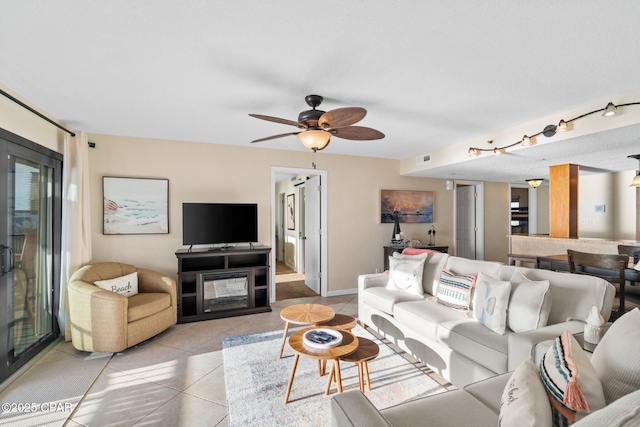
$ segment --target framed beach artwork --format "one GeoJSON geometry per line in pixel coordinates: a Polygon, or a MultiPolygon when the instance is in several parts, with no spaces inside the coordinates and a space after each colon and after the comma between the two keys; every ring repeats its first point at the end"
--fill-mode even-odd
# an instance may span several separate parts
{"type": "Polygon", "coordinates": [[[295,194],[288,194],[286,199],[287,199],[286,205],[287,214],[286,212],[287,230],[295,230],[295,194]]]}
{"type": "Polygon", "coordinates": [[[395,218],[394,213],[397,212],[400,223],[433,223],[434,201],[434,196],[433,191],[390,190],[381,190],[381,223],[394,223],[395,218]]]}
{"type": "Polygon", "coordinates": [[[168,179],[160,179],[113,177],[103,176],[103,234],[107,235],[130,234],[168,234],[169,230],[168,223],[168,179]]]}

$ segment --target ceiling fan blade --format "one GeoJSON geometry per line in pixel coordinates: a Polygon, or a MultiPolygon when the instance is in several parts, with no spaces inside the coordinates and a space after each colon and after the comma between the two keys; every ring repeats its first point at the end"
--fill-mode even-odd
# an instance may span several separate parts
{"type": "Polygon", "coordinates": [[[332,131],[332,134],[336,137],[352,140],[375,140],[384,138],[385,136],[383,133],[371,128],[358,126],[349,126],[338,129],[332,131]]]}
{"type": "Polygon", "coordinates": [[[279,118],[270,116],[255,114],[249,114],[249,116],[260,119],[268,121],[277,123],[290,125],[292,126],[304,128],[305,127],[303,124],[293,121],[286,119],[279,118]]]}
{"type": "Polygon", "coordinates": [[[250,142],[253,143],[260,142],[270,140],[279,138],[294,135],[296,135],[301,132],[289,132],[291,133],[287,133],[270,136],[269,137],[261,138],[250,142]]]}
{"type": "Polygon", "coordinates": [[[318,126],[323,129],[333,129],[340,128],[352,125],[363,119],[367,113],[366,109],[359,107],[346,107],[332,110],[325,113],[318,119],[318,126]]]}

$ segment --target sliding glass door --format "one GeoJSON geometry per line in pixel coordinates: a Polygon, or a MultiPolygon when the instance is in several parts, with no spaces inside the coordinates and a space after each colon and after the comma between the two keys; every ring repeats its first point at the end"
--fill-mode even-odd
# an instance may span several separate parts
{"type": "Polygon", "coordinates": [[[55,339],[58,333],[55,311],[59,286],[61,203],[61,155],[10,133],[0,130],[0,229],[0,242],[2,253],[2,268],[0,272],[0,311],[2,315],[0,322],[0,381],[5,379],[55,339]]]}

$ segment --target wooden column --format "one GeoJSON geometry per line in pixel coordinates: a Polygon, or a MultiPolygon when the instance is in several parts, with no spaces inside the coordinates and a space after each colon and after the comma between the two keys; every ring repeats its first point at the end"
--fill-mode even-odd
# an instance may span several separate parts
{"type": "Polygon", "coordinates": [[[578,238],[578,182],[579,166],[572,164],[550,166],[549,205],[550,237],[567,238],[578,238]]]}

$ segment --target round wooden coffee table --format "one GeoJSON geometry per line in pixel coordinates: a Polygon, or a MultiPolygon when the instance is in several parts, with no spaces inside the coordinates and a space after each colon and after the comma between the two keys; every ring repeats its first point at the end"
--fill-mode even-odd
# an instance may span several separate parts
{"type": "MultiPolygon", "coordinates": [[[[339,358],[342,361],[355,363],[358,368],[359,386],[360,390],[364,393],[364,384],[366,383],[369,391],[371,391],[371,385],[368,366],[368,362],[378,356],[380,350],[377,344],[369,339],[358,336],[359,344],[355,351],[339,358]]],[[[329,394],[330,386],[334,379],[333,370],[332,368],[332,374],[330,375],[325,394],[329,394]]]]}
{"type": "Polygon", "coordinates": [[[336,314],[330,321],[322,322],[315,325],[321,327],[327,327],[345,330],[352,330],[356,326],[357,322],[354,317],[342,314],[336,314]]]}
{"type": "Polygon", "coordinates": [[[289,344],[296,354],[291,372],[284,403],[288,403],[298,362],[301,355],[320,361],[333,360],[330,379],[335,378],[339,392],[342,393],[342,386],[339,362],[339,358],[348,355],[357,349],[359,344],[359,339],[349,331],[335,329],[342,334],[342,341],[340,345],[326,349],[319,349],[306,346],[303,341],[303,335],[308,331],[315,328],[306,328],[292,334],[289,340],[289,344]]]}
{"type": "Polygon", "coordinates": [[[287,337],[290,324],[299,325],[314,325],[332,320],[335,315],[335,311],[331,308],[327,306],[319,304],[297,304],[284,308],[281,312],[281,318],[286,322],[283,337],[279,354],[279,358],[282,358],[283,352],[287,337]]]}

